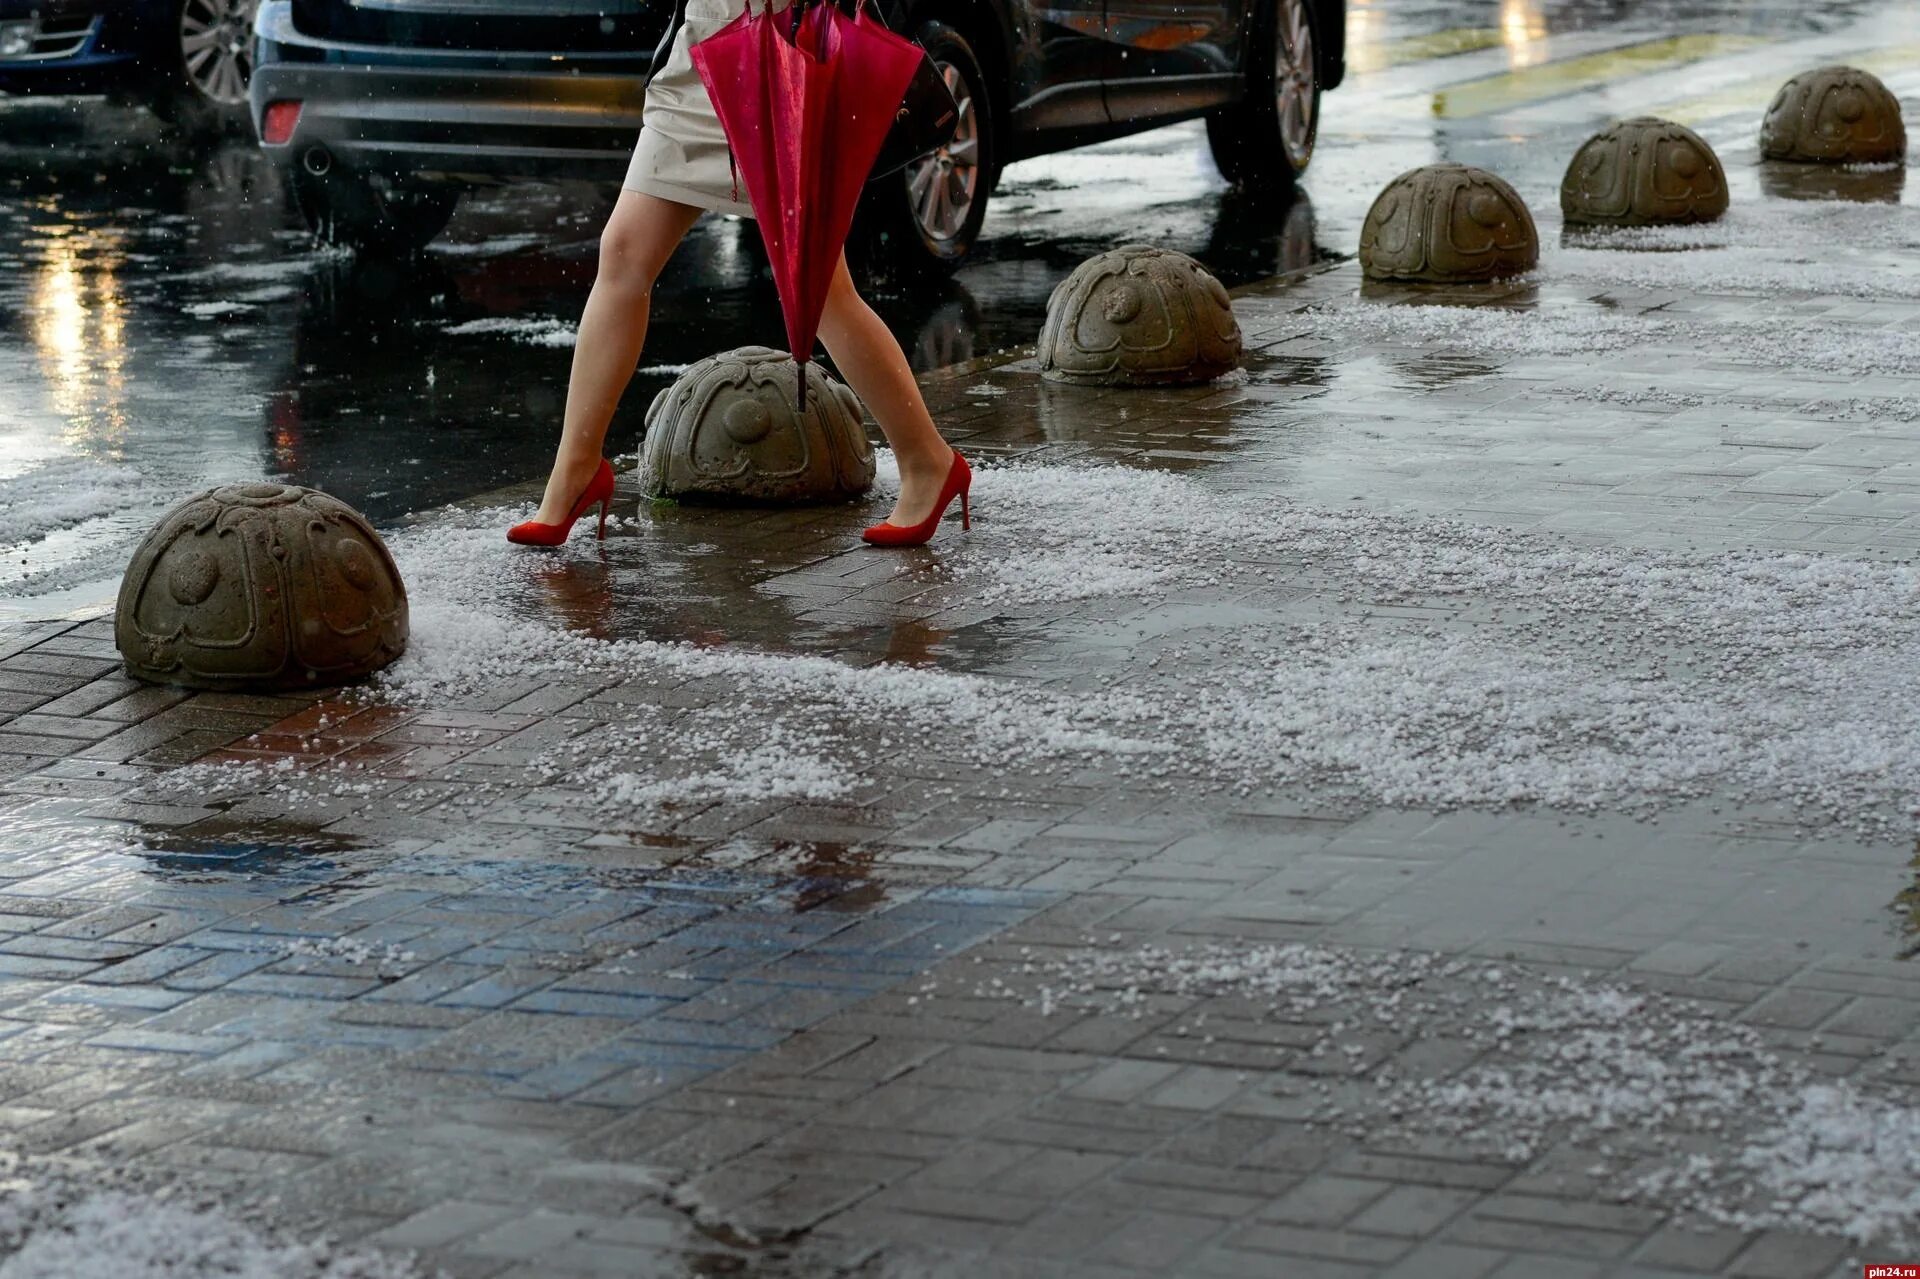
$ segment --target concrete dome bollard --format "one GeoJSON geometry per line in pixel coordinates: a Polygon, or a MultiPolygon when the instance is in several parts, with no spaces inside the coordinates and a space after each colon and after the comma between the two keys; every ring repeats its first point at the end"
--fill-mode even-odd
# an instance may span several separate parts
{"type": "Polygon", "coordinates": [[[167,512],[135,550],[122,582],[115,618],[115,639],[129,675],[147,681],[216,690],[285,691],[342,683],[375,672],[401,655],[407,643],[409,618],[405,589],[391,556],[373,527],[351,507],[314,489],[270,483],[219,486],[187,499],[167,512]]]}
{"type": "Polygon", "coordinates": [[[1633,227],[1713,221],[1727,211],[1729,196],[1724,170],[1712,148],[1696,133],[1682,125],[1651,117],[1641,117],[1617,123],[1590,138],[1575,154],[1560,185],[1560,204],[1566,223],[1633,227]]]}
{"type": "Polygon", "coordinates": [[[1056,381],[1105,385],[1188,385],[1212,381],[1239,366],[1243,338],[1224,286],[1197,262],[1185,254],[1143,245],[1128,245],[1099,254],[1078,266],[1052,293],[1037,349],[1043,376],[1056,381]]]}
{"type": "Polygon", "coordinates": [[[700,360],[657,396],[648,410],[638,472],[641,490],[652,497],[705,497],[793,503],[851,498],[867,491],[875,478],[875,460],[857,396],[814,364],[808,363],[805,411],[795,410],[795,364],[787,353],[751,345],[700,360]]]}
{"type": "Polygon", "coordinates": [[[1515,190],[1495,174],[1470,166],[1449,163],[1425,166],[1400,175],[1387,185],[1370,209],[1361,229],[1359,252],[1364,273],[1369,279],[1442,283],[1477,282],[1514,276],[1532,269],[1539,261],[1539,236],[1530,212],[1515,190]]]}
{"type": "Polygon", "coordinates": [[[1765,159],[1812,163],[1880,163],[1905,161],[1907,142],[1899,101],[1875,75],[1847,66],[1829,66],[1794,76],[1783,86],[1768,109],[1761,127],[1761,152],[1765,159]]]}

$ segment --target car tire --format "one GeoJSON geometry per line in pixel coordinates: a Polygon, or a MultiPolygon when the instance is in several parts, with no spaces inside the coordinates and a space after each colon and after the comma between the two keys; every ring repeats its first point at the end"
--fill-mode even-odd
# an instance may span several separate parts
{"type": "Polygon", "coordinates": [[[998,165],[993,112],[980,60],[969,41],[957,28],[938,20],[927,20],[912,34],[942,70],[962,109],[954,142],[933,155],[872,182],[863,196],[852,241],[870,276],[877,278],[922,278],[951,272],[964,261],[978,239],[998,165]]]}
{"type": "Polygon", "coordinates": [[[374,256],[404,256],[420,252],[446,227],[459,203],[461,191],[452,186],[382,187],[336,168],[317,175],[303,169],[295,172],[292,181],[295,204],[314,236],[324,244],[348,247],[374,256]]]}
{"type": "Polygon", "coordinates": [[[1321,90],[1316,68],[1317,16],[1312,0],[1267,0],[1258,9],[1251,46],[1257,52],[1252,55],[1246,97],[1207,116],[1207,134],[1212,155],[1222,176],[1232,183],[1256,189],[1287,189],[1305,172],[1311,160],[1319,123],[1321,90]]]}
{"type": "Polygon", "coordinates": [[[201,133],[241,133],[249,126],[247,87],[252,67],[252,27],[257,0],[174,0],[168,7],[169,18],[158,37],[149,103],[157,115],[185,131],[201,133]]]}

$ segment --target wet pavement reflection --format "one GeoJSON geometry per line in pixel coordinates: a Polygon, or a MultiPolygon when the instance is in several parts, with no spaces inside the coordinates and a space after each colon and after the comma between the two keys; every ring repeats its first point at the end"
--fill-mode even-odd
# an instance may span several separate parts
{"type": "MultiPolygon", "coordinates": [[[[92,510],[79,495],[44,528],[0,530],[0,595],[34,598],[41,613],[99,600],[135,535],[174,496],[211,481],[266,477],[319,486],[384,522],[542,474],[566,389],[569,333],[590,283],[608,193],[585,187],[517,187],[470,196],[442,241],[417,264],[368,263],[311,250],[280,183],[249,144],[194,145],[140,110],[91,99],[0,100],[0,409],[0,484],[28,498],[91,463],[92,510]]],[[[1350,81],[1325,100],[1317,162],[1297,198],[1231,191],[1214,173],[1197,123],[1011,166],[1002,180],[981,252],[955,279],[928,286],[878,285],[873,298],[921,370],[973,359],[1032,341],[1054,284],[1093,251],[1139,240],[1192,252],[1231,285],[1350,254],[1365,209],[1384,180],[1412,165],[1445,158],[1490,166],[1539,198],[1578,138],[1623,111],[1653,108],[1701,127],[1729,161],[1737,196],[1904,200],[1903,172],[1819,173],[1747,162],[1758,108],[1782,73],[1833,50],[1867,65],[1901,65],[1905,3],[1757,6],[1456,1],[1412,6],[1350,5],[1350,81]]],[[[682,366],[729,345],[780,342],[775,294],[750,225],[706,219],[661,281],[651,344],[613,430],[613,451],[634,448],[648,401],[682,366]]]]}

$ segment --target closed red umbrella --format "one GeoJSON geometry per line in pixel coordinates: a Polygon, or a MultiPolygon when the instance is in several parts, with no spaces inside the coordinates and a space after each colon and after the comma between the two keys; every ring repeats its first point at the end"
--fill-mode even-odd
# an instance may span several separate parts
{"type": "MultiPolygon", "coordinates": [[[[832,2],[781,11],[749,11],[689,50],[727,137],[737,178],[744,184],[771,262],[794,359],[803,366],[811,357],[825,300],[850,229],[857,201],[925,53],[862,12],[850,18],[832,2]]],[[[798,396],[804,406],[805,368],[800,369],[798,396]]]]}

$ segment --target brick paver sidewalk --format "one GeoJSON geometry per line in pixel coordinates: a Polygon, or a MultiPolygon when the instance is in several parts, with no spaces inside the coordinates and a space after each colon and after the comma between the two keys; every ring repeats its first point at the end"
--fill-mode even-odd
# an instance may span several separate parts
{"type": "MultiPolygon", "coordinates": [[[[124,681],[104,620],[24,630],[1,648],[0,1127],[23,1157],[180,1177],[284,1225],[408,1251],[458,1277],[710,1274],[1359,1276],[1834,1275],[1897,1244],[1858,1245],[1800,1177],[1820,1136],[1854,1126],[1910,1136],[1920,1017],[1898,909],[1909,851],[1894,835],[1846,835],[1753,797],[1665,798],[1647,812],[1396,808],[1325,788],[1152,784],[1110,756],[1032,773],[941,744],[829,801],[724,797],[612,818],[539,762],[605,727],[732,705],[727,677],[510,679],[440,703],[184,695],[124,681]],[[194,760],[263,765],[182,795],[162,775],[194,760]]],[[[1668,338],[1560,351],[1317,333],[1297,312],[1356,292],[1350,266],[1240,296],[1250,375],[1201,390],[1121,393],[1048,386],[1016,360],[931,381],[935,412],[977,460],[1110,463],[1203,476],[1220,491],[1521,528],[1577,546],[1770,548],[1898,559],[1920,544],[1912,418],[1859,407],[1920,395],[1920,375],[1762,371],[1668,338]]],[[[557,561],[548,584],[556,613],[586,632],[958,670],[1075,697],[1132,658],[1205,663],[1200,635],[1253,607],[1454,636],[1484,622],[1482,601],[1397,602],[1368,596],[1324,563],[1280,560],[1259,598],[1196,584],[1145,597],[994,603],[941,573],[940,551],[897,558],[856,546],[863,508],[747,513],[679,508],[646,513],[599,557],[557,561]]],[[[1777,301],[1548,285],[1463,295],[1516,316],[1605,311],[1744,324],[1777,301]]],[[[1914,1226],[1899,1150],[1854,1148],[1836,1165],[1885,1239],[1914,1226]]],[[[1892,335],[1920,323],[1910,303],[1810,299],[1802,312],[1892,335]]],[[[861,742],[883,735],[879,720],[842,725],[861,742]]]]}

